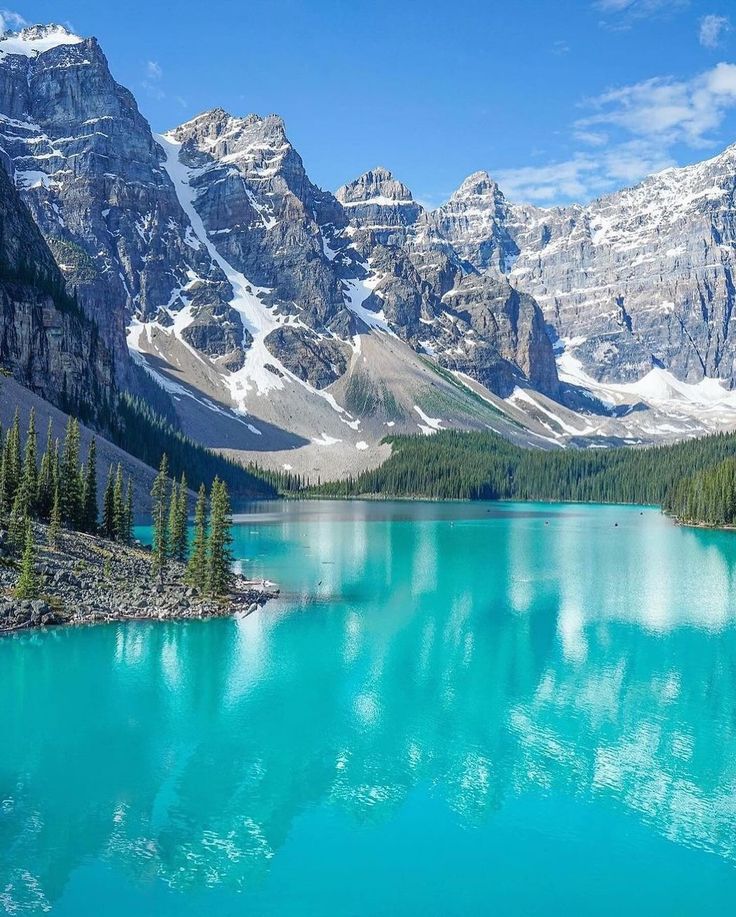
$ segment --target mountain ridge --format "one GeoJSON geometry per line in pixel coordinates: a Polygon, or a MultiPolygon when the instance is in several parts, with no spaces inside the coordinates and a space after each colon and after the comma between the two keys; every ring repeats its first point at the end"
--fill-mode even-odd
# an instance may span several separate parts
{"type": "MultiPolygon", "coordinates": [[[[731,385],[736,367],[731,321],[734,219],[717,211],[731,187],[717,157],[702,166],[704,186],[692,219],[660,192],[668,208],[668,249],[657,235],[655,214],[641,264],[622,249],[628,205],[609,195],[602,204],[546,209],[509,202],[492,176],[482,170],[469,175],[443,206],[427,211],[388,168],[377,166],[331,193],[315,186],[279,115],[234,116],[220,107],[207,110],[162,135],[154,135],[129,91],[115,82],[96,39],[54,44],[63,34],[30,30],[24,42],[49,41],[53,46],[29,54],[0,53],[0,156],[86,313],[98,323],[122,385],[134,385],[136,363],[163,389],[186,429],[203,443],[278,468],[296,463],[313,473],[375,463],[384,433],[496,424],[506,435],[540,443],[633,442],[692,435],[736,418],[728,397],[704,419],[698,418],[698,391],[686,388],[727,369],[731,385]],[[652,370],[670,373],[687,387],[646,383],[652,370]],[[709,199],[707,183],[718,180],[719,194],[709,199]],[[668,287],[653,306],[651,292],[668,287]]],[[[679,180],[679,172],[658,181],[657,188],[679,180]]]]}

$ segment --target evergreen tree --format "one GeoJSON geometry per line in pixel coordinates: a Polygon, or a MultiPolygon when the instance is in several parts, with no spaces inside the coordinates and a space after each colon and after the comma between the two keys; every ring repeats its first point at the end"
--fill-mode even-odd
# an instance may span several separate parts
{"type": "Polygon", "coordinates": [[[22,550],[25,542],[26,534],[26,526],[30,519],[29,512],[29,504],[28,493],[24,487],[19,487],[16,493],[8,524],[8,534],[10,545],[14,552],[18,552],[22,550]]]}
{"type": "Polygon", "coordinates": [[[134,537],[134,500],[132,478],[128,477],[126,498],[125,521],[125,543],[129,545],[133,543],[134,537]]]}
{"type": "Polygon", "coordinates": [[[103,498],[102,533],[105,538],[113,539],[115,535],[115,514],[114,491],[114,480],[113,467],[111,464],[109,467],[106,485],[103,498]]]}
{"type": "Polygon", "coordinates": [[[180,482],[172,485],[171,497],[169,511],[169,544],[171,557],[179,561],[186,561],[187,549],[187,530],[188,498],[186,477],[183,473],[180,482]]]}
{"type": "Polygon", "coordinates": [[[179,493],[177,509],[177,528],[178,536],[173,546],[173,555],[180,561],[185,561],[187,557],[188,547],[188,534],[187,530],[188,526],[189,501],[188,486],[186,475],[182,472],[181,478],[179,484],[179,493]]]}
{"type": "Polygon", "coordinates": [[[7,514],[7,508],[5,504],[5,437],[2,430],[2,426],[0,423],[0,523],[3,522],[7,514]]]}
{"type": "Polygon", "coordinates": [[[58,483],[54,486],[54,493],[50,518],[48,534],[49,543],[52,548],[56,548],[57,546],[61,525],[61,510],[60,489],[58,483]]]}
{"type": "Polygon", "coordinates": [[[35,599],[39,597],[41,585],[40,579],[35,570],[35,564],[36,548],[33,530],[30,520],[26,520],[24,544],[20,574],[15,590],[15,596],[19,599],[35,599]]]}
{"type": "Polygon", "coordinates": [[[60,466],[60,485],[62,522],[72,529],[77,529],[80,523],[82,500],[82,484],[80,476],[80,441],[79,424],[77,420],[70,417],[67,424],[60,466]]]}
{"type": "Polygon", "coordinates": [[[38,481],[36,503],[38,514],[41,519],[49,519],[53,504],[54,494],[53,476],[54,446],[52,422],[49,418],[45,449],[42,457],[38,481]]]}
{"type": "Polygon", "coordinates": [[[96,533],[98,525],[97,481],[96,460],[96,439],[92,438],[89,448],[82,489],[82,500],[81,527],[83,531],[90,533],[96,533]]]}
{"type": "Polygon", "coordinates": [[[175,545],[180,538],[178,529],[179,525],[178,503],[179,501],[177,481],[173,480],[171,484],[168,513],[167,536],[168,555],[176,560],[176,550],[175,545]]]}
{"type": "Polygon", "coordinates": [[[206,524],[207,502],[206,489],[203,482],[199,488],[194,517],[194,534],[186,572],[186,581],[191,585],[201,590],[205,588],[207,571],[207,535],[206,524]]]}
{"type": "Polygon", "coordinates": [[[3,510],[6,514],[12,509],[17,489],[20,483],[21,469],[20,424],[19,409],[16,408],[14,419],[5,439],[3,454],[3,492],[1,496],[3,510]]]}
{"type": "Polygon", "coordinates": [[[25,492],[24,498],[30,513],[35,514],[38,488],[37,445],[37,436],[35,420],[35,409],[31,407],[22,464],[21,479],[19,485],[25,492]]]}
{"type": "Polygon", "coordinates": [[[226,484],[216,477],[213,483],[211,491],[209,529],[207,551],[207,569],[206,586],[208,593],[217,598],[223,598],[230,593],[232,586],[232,554],[230,546],[232,541],[231,528],[230,504],[226,484]]]}
{"type": "Polygon", "coordinates": [[[118,462],[113,489],[113,539],[120,542],[125,542],[126,538],[125,504],[124,499],[122,466],[118,462]]]}
{"type": "Polygon", "coordinates": [[[152,501],[153,534],[152,555],[153,553],[152,571],[162,581],[169,552],[167,503],[169,487],[168,468],[168,459],[165,453],[161,459],[158,473],[154,481],[151,493],[152,501]]]}

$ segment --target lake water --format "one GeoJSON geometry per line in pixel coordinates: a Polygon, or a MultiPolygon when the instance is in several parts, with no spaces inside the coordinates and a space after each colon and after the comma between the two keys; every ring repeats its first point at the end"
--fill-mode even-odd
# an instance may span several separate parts
{"type": "Polygon", "coordinates": [[[736,896],[736,534],[678,529],[652,509],[543,505],[314,502],[259,506],[235,528],[235,552],[247,572],[279,581],[284,598],[243,620],[109,626],[22,635],[0,640],[0,908],[12,913],[48,909],[59,915],[236,915],[674,914],[731,913],[736,896]]]}

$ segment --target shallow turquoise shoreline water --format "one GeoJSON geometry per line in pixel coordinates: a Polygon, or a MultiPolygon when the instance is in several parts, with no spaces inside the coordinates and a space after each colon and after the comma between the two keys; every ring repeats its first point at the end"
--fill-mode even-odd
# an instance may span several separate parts
{"type": "Polygon", "coordinates": [[[23,635],[0,641],[0,908],[66,914],[568,914],[692,914],[729,912],[736,894],[736,535],[677,528],[652,509],[571,505],[318,502],[257,505],[236,528],[235,550],[249,574],[277,579],[285,597],[245,620],[113,626],[23,635]]]}

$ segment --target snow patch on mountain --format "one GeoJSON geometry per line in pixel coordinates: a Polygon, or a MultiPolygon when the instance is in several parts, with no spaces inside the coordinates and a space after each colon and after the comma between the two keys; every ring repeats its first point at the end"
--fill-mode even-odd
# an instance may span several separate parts
{"type": "Polygon", "coordinates": [[[0,38],[0,53],[30,57],[34,57],[47,51],[62,45],[72,45],[81,43],[84,39],[72,33],[62,25],[48,25],[46,26],[30,26],[18,32],[6,31],[0,38]]]}

